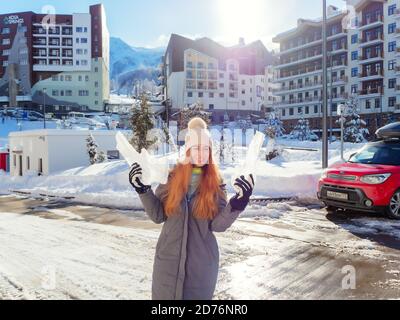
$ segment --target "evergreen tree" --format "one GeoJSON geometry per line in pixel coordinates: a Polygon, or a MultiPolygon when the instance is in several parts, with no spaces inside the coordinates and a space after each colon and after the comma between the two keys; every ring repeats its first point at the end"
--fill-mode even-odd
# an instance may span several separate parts
{"type": "Polygon", "coordinates": [[[266,150],[266,160],[268,161],[273,159],[280,155],[281,151],[281,147],[280,149],[276,144],[276,138],[282,136],[284,131],[285,131],[283,127],[282,122],[276,115],[274,111],[272,111],[269,115],[267,120],[266,121],[266,127],[265,132],[268,137],[268,142],[266,150]]]}
{"type": "Polygon", "coordinates": [[[292,139],[296,139],[300,141],[312,140],[312,136],[314,135],[311,130],[309,126],[309,121],[302,116],[298,121],[298,122],[291,133],[290,132],[290,136],[292,139]]]}
{"type": "Polygon", "coordinates": [[[210,122],[210,113],[204,110],[204,107],[202,103],[198,102],[183,108],[180,113],[179,124],[179,128],[182,130],[186,129],[190,120],[195,117],[199,117],[202,118],[208,125],[210,122]]]}
{"type": "Polygon", "coordinates": [[[358,113],[358,100],[356,97],[352,97],[347,103],[345,112],[344,117],[345,117],[344,124],[344,133],[343,138],[345,142],[349,142],[356,143],[366,142],[366,136],[369,135],[369,130],[365,127],[367,122],[363,121],[358,113]]]}
{"type": "Polygon", "coordinates": [[[282,136],[285,130],[283,127],[282,121],[277,117],[275,111],[273,111],[269,113],[268,118],[266,121],[266,127],[265,131],[267,136],[274,139],[282,136]]]}
{"type": "Polygon", "coordinates": [[[105,162],[107,158],[103,151],[98,152],[98,145],[95,140],[92,134],[90,133],[86,140],[87,144],[87,149],[89,157],[90,164],[93,165],[93,164],[105,162]]]}
{"type": "Polygon", "coordinates": [[[153,114],[150,109],[146,96],[142,94],[141,98],[139,108],[133,108],[132,114],[130,120],[131,127],[133,131],[133,135],[130,142],[135,149],[140,153],[143,148],[148,149],[152,146],[157,142],[157,137],[151,137],[147,134],[154,128],[154,118],[153,114]]]}

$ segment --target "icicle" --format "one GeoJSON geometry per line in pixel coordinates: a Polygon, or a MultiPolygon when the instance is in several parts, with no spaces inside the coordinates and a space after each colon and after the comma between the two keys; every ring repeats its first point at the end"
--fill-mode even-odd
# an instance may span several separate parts
{"type": "Polygon", "coordinates": [[[169,171],[168,161],[166,157],[161,158],[157,158],[150,155],[146,149],[142,149],[140,154],[137,152],[122,133],[118,132],[116,135],[117,146],[117,150],[121,153],[130,166],[135,162],[139,163],[142,168],[142,172],[143,184],[150,185],[154,183],[161,184],[166,184],[167,182],[169,171]]]}

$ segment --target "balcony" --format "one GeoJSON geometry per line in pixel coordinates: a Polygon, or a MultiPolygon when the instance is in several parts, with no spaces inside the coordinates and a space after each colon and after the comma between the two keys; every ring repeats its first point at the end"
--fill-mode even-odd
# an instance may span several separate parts
{"type": "Polygon", "coordinates": [[[302,63],[310,61],[317,59],[322,59],[322,52],[315,52],[312,54],[307,54],[300,56],[296,58],[293,58],[289,60],[282,61],[282,63],[281,64],[277,66],[277,69],[283,68],[302,63]]]}
{"type": "Polygon", "coordinates": [[[383,95],[384,92],[383,87],[377,87],[375,88],[369,88],[361,90],[357,93],[361,96],[370,95],[383,95]]]}
{"type": "Polygon", "coordinates": [[[364,81],[371,80],[377,78],[383,78],[384,74],[384,71],[382,70],[373,70],[371,71],[365,71],[359,74],[359,78],[363,78],[362,80],[364,81]],[[367,79],[363,79],[365,78],[369,78],[367,79]]]}
{"type": "Polygon", "coordinates": [[[363,64],[370,63],[375,61],[379,61],[384,59],[384,55],[383,52],[378,52],[380,53],[372,53],[359,56],[358,59],[362,65],[363,64]]]}
{"type": "Polygon", "coordinates": [[[359,30],[363,30],[374,27],[382,25],[384,20],[383,15],[376,15],[375,17],[371,17],[366,19],[362,21],[359,27],[359,30]]]}
{"type": "Polygon", "coordinates": [[[360,38],[359,41],[359,46],[362,47],[368,46],[379,43],[384,42],[384,37],[382,33],[379,33],[371,36],[367,36],[364,38],[360,38]]]}
{"type": "Polygon", "coordinates": [[[297,50],[306,48],[307,47],[313,46],[321,42],[322,41],[322,37],[315,37],[306,42],[298,44],[295,46],[293,46],[282,48],[282,51],[278,54],[284,54],[297,51],[297,50]]]}
{"type": "MultiPolygon", "coordinates": [[[[281,82],[285,80],[289,80],[293,77],[301,77],[314,74],[314,73],[318,73],[322,72],[322,67],[323,66],[320,65],[313,67],[308,67],[304,68],[294,71],[287,72],[283,72],[281,77],[279,77],[275,80],[273,81],[277,82],[281,82]]],[[[332,69],[338,69],[342,68],[347,67],[347,65],[346,61],[340,61],[334,60],[332,65],[332,69]]],[[[330,63],[328,63],[328,69],[331,69],[330,63]]]]}
{"type": "Polygon", "coordinates": [[[47,43],[46,40],[42,41],[35,41],[34,39],[33,44],[33,46],[46,46],[47,43]]]}

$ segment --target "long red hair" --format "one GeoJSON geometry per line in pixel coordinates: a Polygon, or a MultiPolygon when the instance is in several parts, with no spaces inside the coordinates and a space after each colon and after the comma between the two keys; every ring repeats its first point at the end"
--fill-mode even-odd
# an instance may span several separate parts
{"type": "MultiPolygon", "coordinates": [[[[199,219],[213,219],[218,212],[218,196],[224,196],[224,194],[220,187],[221,182],[221,178],[217,164],[214,163],[211,150],[210,150],[208,163],[202,167],[202,173],[198,188],[198,194],[195,198],[193,206],[194,216],[199,219]]],[[[184,196],[187,192],[191,180],[193,165],[188,161],[183,162],[179,162],[171,172],[170,178],[167,184],[167,194],[164,203],[164,211],[168,218],[169,217],[177,213],[177,210],[184,196]]],[[[187,150],[186,157],[190,156],[190,150],[187,150]]]]}

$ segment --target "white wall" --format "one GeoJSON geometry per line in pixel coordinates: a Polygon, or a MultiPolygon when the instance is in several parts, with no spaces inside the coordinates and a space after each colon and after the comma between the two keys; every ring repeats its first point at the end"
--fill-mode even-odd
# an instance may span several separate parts
{"type": "MultiPolygon", "coordinates": [[[[39,130],[14,133],[10,134],[10,151],[15,148],[22,149],[23,163],[23,175],[27,173],[26,162],[26,158],[30,156],[31,170],[38,172],[39,159],[43,158],[43,175],[52,174],[56,172],[82,166],[87,166],[90,164],[86,145],[86,139],[91,133],[99,146],[98,150],[107,154],[107,151],[116,150],[116,143],[115,136],[116,132],[112,131],[80,130],[78,131],[62,130],[52,130],[39,130]]],[[[10,163],[10,174],[17,177],[19,173],[19,165],[17,157],[17,166],[14,166],[13,159],[13,154],[11,151],[10,163]]]]}

